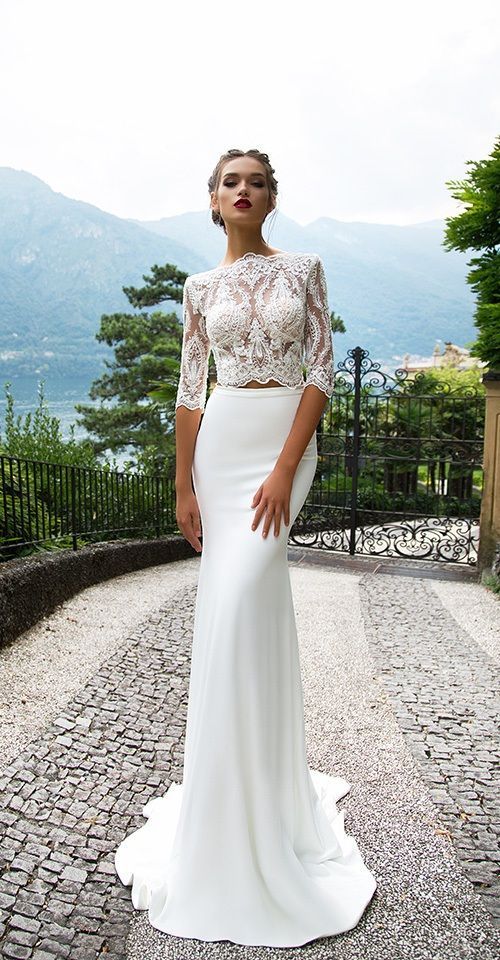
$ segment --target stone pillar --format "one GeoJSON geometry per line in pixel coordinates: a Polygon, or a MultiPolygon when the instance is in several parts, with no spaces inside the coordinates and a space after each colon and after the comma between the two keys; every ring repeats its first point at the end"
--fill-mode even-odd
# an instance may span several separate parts
{"type": "Polygon", "coordinates": [[[500,370],[492,370],[483,375],[482,381],[486,390],[486,406],[483,466],[484,470],[484,484],[480,520],[480,538],[478,556],[478,572],[491,571],[495,560],[497,548],[500,544],[500,370]]]}

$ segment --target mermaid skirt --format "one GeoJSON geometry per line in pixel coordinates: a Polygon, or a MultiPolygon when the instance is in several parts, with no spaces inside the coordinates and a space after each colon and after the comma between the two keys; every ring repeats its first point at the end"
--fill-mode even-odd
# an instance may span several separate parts
{"type": "Polygon", "coordinates": [[[195,609],[182,784],[172,783],[164,795],[150,800],[143,809],[147,822],[123,840],[115,853],[115,868],[123,884],[130,885],[134,908],[147,911],[151,925],[169,934],[208,941],[226,940],[245,945],[296,946],[322,936],[337,934],[355,926],[376,889],[375,878],[364,863],[355,839],[345,832],[343,812],[337,810],[336,801],[351,789],[348,781],[307,767],[303,699],[296,626],[287,556],[288,535],[312,485],[317,463],[315,432],[294,474],[288,527],[282,517],[278,537],[272,523],[266,538],[262,536],[264,516],[255,530],[250,529],[257,509],[251,506],[254,494],[273,468],[292,425],[303,389],[282,387],[242,388],[217,386],[209,396],[195,443],[192,476],[202,522],[202,547],[195,609]]]}

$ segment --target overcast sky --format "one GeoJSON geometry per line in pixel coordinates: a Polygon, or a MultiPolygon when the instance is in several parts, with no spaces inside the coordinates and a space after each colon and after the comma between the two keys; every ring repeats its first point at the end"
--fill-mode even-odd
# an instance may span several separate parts
{"type": "Polygon", "coordinates": [[[279,182],[278,210],[304,225],[321,216],[350,221],[404,224],[449,216],[459,209],[444,182],[465,176],[467,160],[485,159],[500,131],[500,4],[486,0],[438,0],[338,2],[334,0],[231,0],[183,0],[175,5],[163,0],[0,0],[0,70],[3,94],[0,104],[0,164],[34,173],[55,190],[123,217],[150,219],[208,209],[207,180],[221,153],[232,147],[267,151],[279,182]]]}

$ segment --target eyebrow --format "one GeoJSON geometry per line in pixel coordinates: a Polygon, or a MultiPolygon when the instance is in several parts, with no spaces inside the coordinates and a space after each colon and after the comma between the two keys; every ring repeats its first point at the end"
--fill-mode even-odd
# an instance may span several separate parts
{"type": "MultiPolygon", "coordinates": [[[[231,171],[224,174],[224,177],[229,176],[238,176],[240,175],[236,172],[231,171]]],[[[250,174],[251,178],[252,176],[256,176],[264,178],[264,174],[259,172],[254,172],[256,173],[250,174]]]]}

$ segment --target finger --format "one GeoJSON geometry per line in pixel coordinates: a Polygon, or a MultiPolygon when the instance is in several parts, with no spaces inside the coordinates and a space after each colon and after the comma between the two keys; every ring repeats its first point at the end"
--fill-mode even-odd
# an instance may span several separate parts
{"type": "Polygon", "coordinates": [[[254,524],[253,528],[256,528],[260,523],[260,521],[263,516],[266,517],[266,513],[270,508],[267,500],[263,500],[259,505],[256,511],[254,519],[254,524]]]}
{"type": "Polygon", "coordinates": [[[253,507],[259,502],[262,491],[263,485],[261,485],[256,492],[252,500],[251,507],[253,507]]]}
{"type": "Polygon", "coordinates": [[[199,537],[201,533],[201,527],[199,517],[197,519],[196,515],[190,517],[190,523],[188,540],[197,552],[201,552],[201,543],[199,537]]]}
{"type": "Polygon", "coordinates": [[[274,517],[275,509],[274,505],[268,505],[266,516],[264,523],[263,532],[263,537],[267,537],[268,532],[274,517]]]}
{"type": "Polygon", "coordinates": [[[281,506],[280,508],[276,513],[275,511],[274,520],[274,535],[278,537],[280,529],[281,513],[281,506]]]}
{"type": "Polygon", "coordinates": [[[190,541],[192,545],[197,551],[197,552],[201,552],[202,545],[200,540],[199,537],[193,535],[190,541]]]}
{"type": "Polygon", "coordinates": [[[252,525],[252,530],[256,529],[260,522],[262,516],[265,510],[265,505],[261,505],[256,511],[252,525]]]}
{"type": "Polygon", "coordinates": [[[179,522],[178,525],[181,532],[184,537],[191,545],[195,549],[200,552],[201,548],[201,544],[199,539],[197,538],[188,524],[186,523],[179,522]]]}

